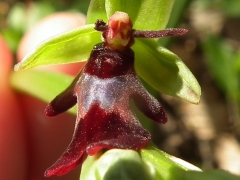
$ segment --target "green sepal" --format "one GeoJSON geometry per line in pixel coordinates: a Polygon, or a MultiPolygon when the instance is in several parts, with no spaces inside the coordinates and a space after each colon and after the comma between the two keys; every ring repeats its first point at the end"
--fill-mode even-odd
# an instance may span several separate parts
{"type": "Polygon", "coordinates": [[[133,47],[135,54],[135,66],[137,74],[145,81],[154,88],[159,91],[166,94],[184,99],[192,103],[198,104],[200,100],[201,90],[199,85],[197,81],[191,72],[178,56],[173,53],[165,48],[160,46],[157,42],[151,39],[136,39],[136,42],[133,47]]]}
{"type": "Polygon", "coordinates": [[[148,146],[140,150],[140,154],[143,161],[151,166],[155,171],[157,180],[176,180],[174,179],[183,180],[184,178],[184,173],[187,171],[200,171],[201,173],[201,169],[183,160],[170,155],[158,149],[150,143],[148,146]]]}
{"type": "Polygon", "coordinates": [[[87,18],[86,23],[89,24],[93,24],[95,23],[97,19],[101,19],[105,22],[107,23],[108,18],[107,17],[105,7],[105,0],[91,0],[88,10],[87,14],[87,18]]]}
{"type": "Polygon", "coordinates": [[[126,12],[130,17],[134,25],[133,27],[134,29],[143,30],[155,30],[164,29],[166,26],[170,17],[171,12],[174,2],[174,0],[137,0],[139,1],[133,0],[122,1],[112,0],[106,0],[105,4],[107,16],[108,18],[117,11],[119,11],[126,12]]]}
{"type": "Polygon", "coordinates": [[[27,69],[42,65],[62,64],[85,61],[89,58],[90,53],[93,48],[93,46],[100,42],[101,42],[101,33],[94,30],[94,24],[82,26],[61,34],[53,37],[45,41],[35,48],[32,52],[28,53],[22,61],[15,66],[15,70],[27,69]]]}

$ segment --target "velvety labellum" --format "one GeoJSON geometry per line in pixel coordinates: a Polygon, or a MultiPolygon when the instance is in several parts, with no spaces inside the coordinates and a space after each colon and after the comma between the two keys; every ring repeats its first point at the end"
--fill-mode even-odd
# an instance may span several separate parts
{"type": "Polygon", "coordinates": [[[130,101],[133,100],[141,112],[154,121],[158,123],[165,123],[167,119],[165,112],[158,100],[148,93],[137,76],[134,67],[134,53],[130,47],[134,44],[134,38],[157,38],[167,36],[171,36],[182,35],[188,31],[184,29],[171,29],[155,31],[141,31],[132,29],[133,25],[127,13],[121,12],[116,12],[109,18],[108,25],[101,20],[97,20],[95,24],[95,30],[102,32],[103,43],[95,45],[85,66],[81,72],[67,89],[55,98],[46,108],[46,115],[53,116],[63,112],[70,108],[77,102],[78,106],[78,111],[74,134],[71,142],[64,154],[45,172],[45,176],[58,175],[62,175],[68,172],[84,160],[85,155],[93,155],[102,149],[109,149],[116,148],[138,150],[146,146],[151,139],[151,134],[143,128],[130,106],[130,101]]]}
{"type": "Polygon", "coordinates": [[[134,52],[129,48],[125,51],[112,50],[104,42],[95,46],[87,63],[79,75],[67,89],[53,100],[46,108],[46,112],[49,116],[56,115],[73,106],[77,99],[78,109],[77,120],[74,135],[72,141],[64,154],[59,158],[57,162],[46,171],[45,176],[58,175],[63,175],[82,162],[84,158],[84,154],[93,155],[102,149],[108,149],[117,148],[138,150],[148,144],[151,138],[150,133],[142,127],[140,123],[131,109],[130,104],[131,99],[135,102],[137,107],[147,116],[157,123],[165,123],[167,119],[166,115],[162,107],[156,99],[146,91],[136,74],[134,68],[134,52]]]}

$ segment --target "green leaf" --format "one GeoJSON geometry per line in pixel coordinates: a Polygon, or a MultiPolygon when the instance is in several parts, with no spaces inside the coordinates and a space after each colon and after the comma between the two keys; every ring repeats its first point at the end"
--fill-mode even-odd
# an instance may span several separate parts
{"type": "Polygon", "coordinates": [[[154,88],[159,91],[166,94],[174,96],[179,97],[195,104],[199,103],[201,92],[200,86],[195,78],[190,71],[182,61],[180,58],[170,51],[162,47],[156,42],[154,40],[142,39],[137,39],[133,47],[135,54],[135,67],[138,75],[154,88]]]}
{"type": "Polygon", "coordinates": [[[140,154],[144,162],[152,166],[152,167],[156,172],[156,179],[161,180],[182,180],[184,176],[183,176],[185,171],[192,170],[197,171],[201,171],[200,169],[191,164],[187,162],[170,155],[158,149],[152,145],[149,145],[143,149],[140,150],[140,154]]]}
{"type": "Polygon", "coordinates": [[[138,15],[134,24],[134,28],[136,29],[145,30],[155,30],[164,29],[166,26],[170,17],[172,9],[174,2],[174,0],[143,0],[139,10],[138,13],[138,15]]]}
{"type": "Polygon", "coordinates": [[[164,29],[166,26],[168,22],[171,12],[174,1],[175,0],[137,0],[139,1],[133,0],[120,1],[116,0],[106,0],[106,9],[107,17],[109,17],[117,11],[122,11],[128,13],[134,25],[133,27],[136,29],[141,30],[155,30],[164,29]]]}
{"type": "Polygon", "coordinates": [[[95,23],[97,19],[101,19],[105,22],[107,22],[108,19],[106,14],[105,5],[105,0],[91,0],[91,2],[89,6],[87,14],[87,18],[86,23],[89,24],[93,24],[95,23]]]}
{"type": "MultiPolygon", "coordinates": [[[[12,87],[21,92],[23,92],[29,94],[46,102],[49,102],[69,86],[73,79],[73,77],[66,75],[49,71],[38,70],[34,69],[35,70],[26,70],[18,72],[12,73],[11,79],[11,83],[12,87]]],[[[69,111],[75,115],[77,111],[75,106],[69,111]]]]}
{"type": "Polygon", "coordinates": [[[133,150],[111,149],[113,150],[109,150],[104,153],[100,152],[97,154],[93,156],[88,156],[86,160],[84,162],[82,166],[81,174],[80,179],[83,180],[90,180],[88,179],[95,180],[150,180],[156,180],[155,175],[155,173],[151,171],[151,170],[147,164],[143,162],[138,152],[133,150]]]}
{"type": "MultiPolygon", "coordinates": [[[[230,18],[239,18],[240,14],[239,8],[240,4],[240,1],[238,0],[233,0],[229,1],[216,1],[214,5],[215,5],[215,7],[220,7],[218,8],[222,11],[224,11],[225,16],[229,17],[230,18]],[[216,4],[217,2],[218,4],[216,4]],[[219,4],[219,6],[217,5],[219,4]]],[[[214,6],[210,6],[210,8],[209,9],[213,7],[214,6]]]]}
{"type": "Polygon", "coordinates": [[[214,79],[218,84],[224,91],[228,96],[234,99],[238,99],[239,87],[239,77],[238,73],[236,69],[236,64],[235,64],[237,60],[236,57],[237,57],[227,43],[224,43],[221,39],[214,36],[208,36],[208,37],[203,43],[203,48],[205,49],[205,53],[207,57],[207,64],[211,73],[212,73],[214,79]]]}
{"type": "Polygon", "coordinates": [[[77,62],[85,61],[88,59],[93,46],[100,42],[101,42],[101,33],[94,30],[94,25],[92,24],[90,25],[86,25],[56,36],[42,43],[38,46],[33,51],[26,55],[24,59],[19,63],[15,66],[15,70],[18,70],[30,68],[41,65],[59,64],[63,64],[77,62]]]}
{"type": "Polygon", "coordinates": [[[139,1],[133,0],[127,0],[123,1],[113,0],[106,0],[106,10],[107,16],[108,18],[113,15],[116,11],[119,11],[126,12],[129,16],[133,23],[134,25],[137,16],[138,14],[138,12],[143,1],[144,0],[137,0],[139,1]]]}

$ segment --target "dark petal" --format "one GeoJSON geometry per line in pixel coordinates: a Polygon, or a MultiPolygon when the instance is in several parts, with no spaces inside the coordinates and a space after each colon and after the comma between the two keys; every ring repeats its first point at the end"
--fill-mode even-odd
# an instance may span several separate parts
{"type": "Polygon", "coordinates": [[[147,91],[144,87],[138,89],[137,93],[132,96],[133,99],[137,107],[149,118],[158,123],[162,123],[163,124],[167,122],[167,116],[164,109],[163,108],[157,99],[155,98],[150,94],[147,91]]]}
{"type": "Polygon", "coordinates": [[[170,36],[177,36],[182,35],[188,32],[188,30],[187,29],[177,28],[169,28],[169,29],[154,31],[151,30],[147,31],[137,30],[133,30],[132,33],[135,38],[158,38],[170,36]]]}
{"type": "Polygon", "coordinates": [[[55,116],[61,113],[66,111],[72,107],[77,103],[77,98],[74,93],[73,91],[65,91],[60,94],[52,101],[46,106],[45,110],[45,114],[48,116],[55,116]]]}
{"type": "Polygon", "coordinates": [[[78,82],[79,83],[76,87],[76,93],[78,97],[78,114],[84,117],[80,123],[85,123],[83,131],[87,133],[87,152],[90,156],[98,152],[100,149],[105,148],[109,149],[112,148],[132,149],[137,150],[147,145],[151,138],[150,133],[144,129],[131,111],[129,103],[130,97],[136,84],[138,79],[133,79],[133,73],[125,76],[120,76],[113,78],[102,79],[95,76],[90,76],[87,74],[83,74],[78,82]]]}
{"type": "Polygon", "coordinates": [[[83,127],[82,131],[86,132],[87,148],[87,152],[89,155],[93,155],[103,148],[111,149],[112,148],[130,149],[137,150],[143,147],[149,143],[151,136],[149,132],[144,129],[135,117],[131,112],[127,112],[123,115],[115,109],[112,111],[107,111],[101,108],[98,103],[94,103],[91,107],[86,115],[82,121],[83,127]]]}
{"type": "Polygon", "coordinates": [[[77,97],[76,97],[74,89],[77,81],[78,81],[80,76],[81,76],[81,71],[78,75],[66,90],[65,90],[57,96],[46,106],[45,110],[45,114],[48,116],[55,116],[61,113],[66,111],[72,107],[77,103],[77,97]]]}
{"type": "Polygon", "coordinates": [[[84,117],[79,124],[85,123],[83,131],[87,132],[87,152],[90,154],[95,154],[100,148],[120,148],[137,150],[145,146],[151,138],[150,133],[143,128],[140,123],[131,110],[130,105],[130,95],[135,91],[135,87],[139,90],[138,86],[142,87],[138,79],[135,75],[130,73],[124,76],[118,76],[114,78],[100,78],[83,73],[77,84],[75,89],[78,100],[78,115],[84,117]]]}
{"type": "MultiPolygon", "coordinates": [[[[134,101],[136,105],[140,110],[140,111],[144,113],[145,116],[158,123],[166,123],[167,121],[167,117],[165,111],[157,99],[152,96],[146,89],[143,85],[140,80],[135,73],[134,73],[127,75],[127,81],[126,86],[129,88],[128,93],[129,93],[127,98],[130,99],[131,97],[134,101]]],[[[121,93],[127,94],[125,90],[124,92],[121,93]]]]}
{"type": "Polygon", "coordinates": [[[81,126],[77,126],[74,133],[73,138],[70,144],[67,149],[62,155],[51,167],[46,170],[44,175],[45,177],[49,177],[53,175],[61,176],[67,173],[76,167],[77,165],[82,163],[84,159],[83,155],[84,155],[86,148],[86,142],[85,138],[86,132],[85,132],[82,130],[82,126],[80,125],[81,126]]]}
{"type": "Polygon", "coordinates": [[[135,117],[131,113],[127,113],[123,116],[118,112],[111,111],[107,111],[101,108],[96,102],[95,104],[92,104],[90,108],[86,114],[83,119],[78,119],[73,139],[71,143],[63,155],[45,172],[45,176],[48,177],[54,175],[60,176],[65,174],[74,168],[84,160],[83,156],[86,151],[89,155],[93,155],[102,149],[111,149],[113,148],[130,149],[138,150],[148,144],[151,138],[150,133],[143,128],[135,117]]]}
{"type": "Polygon", "coordinates": [[[102,32],[107,30],[108,29],[108,25],[106,25],[106,23],[102,20],[98,19],[100,20],[97,20],[95,24],[95,28],[94,29],[98,31],[102,31],[102,32]]]}

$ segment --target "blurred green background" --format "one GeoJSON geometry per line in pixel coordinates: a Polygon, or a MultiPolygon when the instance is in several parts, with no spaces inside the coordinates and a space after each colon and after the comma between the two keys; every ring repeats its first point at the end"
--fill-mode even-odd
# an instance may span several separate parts
{"type": "MultiPolygon", "coordinates": [[[[167,112],[170,121],[164,126],[152,126],[153,140],[160,148],[168,153],[181,158],[204,169],[210,169],[217,168],[224,169],[236,174],[240,175],[240,83],[240,0],[177,0],[174,6],[168,27],[180,27],[189,29],[189,34],[179,37],[161,39],[159,42],[166,46],[180,57],[186,64],[197,78],[202,88],[202,95],[200,104],[197,106],[175,98],[161,94],[157,95],[167,112]]],[[[14,0],[0,0],[0,33],[4,38],[15,55],[20,41],[26,32],[36,25],[41,19],[51,14],[64,11],[71,12],[81,12],[86,15],[89,0],[41,0],[37,1],[31,0],[20,1],[14,0]]]]}

